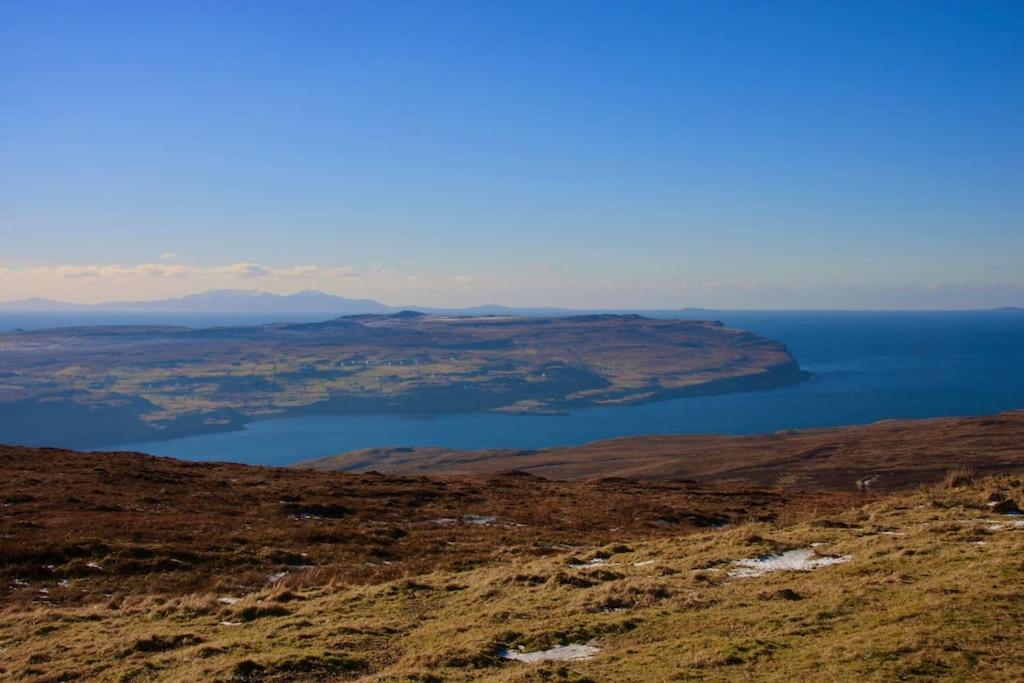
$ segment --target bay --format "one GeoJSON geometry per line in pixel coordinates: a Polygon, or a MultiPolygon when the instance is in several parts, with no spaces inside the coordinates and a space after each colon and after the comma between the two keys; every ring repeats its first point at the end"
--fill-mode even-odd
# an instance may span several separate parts
{"type": "Polygon", "coordinates": [[[1024,314],[1011,311],[970,312],[716,312],[711,315],[727,324],[784,342],[812,377],[801,384],[769,391],[676,399],[627,407],[581,409],[564,416],[520,416],[484,413],[443,415],[431,419],[409,418],[397,415],[318,416],[265,420],[253,423],[240,431],[186,437],[173,440],[109,445],[110,449],[133,450],[188,459],[278,465],[363,448],[389,446],[438,446],[462,449],[497,448],[534,449],[633,435],[684,433],[749,434],[781,430],[867,423],[884,419],[987,414],[1024,407],[1024,314]]]}

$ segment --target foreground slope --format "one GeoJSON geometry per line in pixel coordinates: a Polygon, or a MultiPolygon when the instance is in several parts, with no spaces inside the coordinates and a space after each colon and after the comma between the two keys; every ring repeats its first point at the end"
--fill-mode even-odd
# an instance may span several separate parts
{"type": "Polygon", "coordinates": [[[295,466],[325,471],[377,471],[396,474],[486,474],[513,469],[555,479],[578,479],[617,477],[647,480],[692,479],[702,481],[732,481],[771,486],[803,486],[818,489],[853,489],[858,479],[870,479],[872,489],[893,489],[940,481],[950,469],[966,465],[982,473],[1017,471],[1024,466],[1024,411],[1012,411],[993,416],[920,420],[890,420],[868,425],[828,429],[790,431],[754,436],[676,435],[620,438],[578,446],[531,451],[499,450],[463,451],[435,448],[387,448],[369,449],[303,462],[295,466]]]}
{"type": "Polygon", "coordinates": [[[391,315],[357,315],[319,323],[200,329],[137,326],[52,329],[0,334],[0,440],[33,443],[45,434],[46,445],[91,445],[176,437],[187,434],[234,429],[253,419],[299,413],[436,413],[458,411],[555,412],[577,406],[628,404],[678,396],[771,388],[800,381],[805,375],[782,344],[713,322],[650,319],[635,315],[598,315],[552,318],[438,316],[408,312],[391,315]]]}
{"type": "Polygon", "coordinates": [[[987,503],[1024,497],[1024,482],[1015,474],[975,480],[966,472],[954,473],[943,486],[890,494],[802,493],[715,485],[545,482],[523,475],[461,480],[404,479],[185,463],[126,454],[79,454],[8,449],[3,453],[3,567],[14,567],[0,612],[0,674],[16,680],[370,680],[397,681],[658,680],[963,679],[1012,680],[1024,677],[1022,518],[1001,514],[987,503]],[[558,645],[589,658],[575,661],[516,662],[558,645]],[[769,573],[757,558],[788,552],[806,560],[769,573]],[[670,508],[719,517],[710,520],[664,514],[670,508]]]}
{"type": "Polygon", "coordinates": [[[755,519],[773,519],[800,509],[836,510],[849,506],[854,495],[673,482],[650,484],[626,481],[558,482],[515,473],[483,477],[431,478],[313,472],[222,463],[197,463],[130,453],[96,453],[0,446],[0,581],[8,582],[8,602],[62,604],[86,601],[117,591],[189,591],[201,588],[243,592],[262,587],[273,574],[314,574],[324,581],[377,582],[411,573],[474,566],[502,554],[530,557],[549,554],[561,547],[604,543],[611,528],[628,539],[660,537],[755,519]]]}

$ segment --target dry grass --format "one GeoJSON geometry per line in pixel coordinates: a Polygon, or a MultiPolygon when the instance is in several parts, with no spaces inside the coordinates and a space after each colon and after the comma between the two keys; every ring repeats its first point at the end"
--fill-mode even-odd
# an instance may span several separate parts
{"type": "MultiPolygon", "coordinates": [[[[1019,680],[1024,676],[1023,565],[1024,530],[1013,524],[1018,518],[991,514],[987,502],[994,494],[1019,500],[1024,494],[1020,479],[998,476],[858,501],[857,506],[791,515],[784,520],[742,521],[688,534],[635,535],[623,529],[592,535],[589,542],[545,556],[516,552],[496,536],[490,557],[466,567],[438,564],[409,576],[363,583],[301,573],[239,595],[236,604],[224,604],[220,590],[120,592],[103,601],[50,606],[18,602],[0,612],[0,650],[6,675],[15,680],[248,680],[503,681],[851,680],[1019,680]],[[808,572],[780,572],[752,578],[730,578],[731,561],[815,545],[818,554],[851,556],[850,562],[808,572]],[[505,647],[535,648],[590,641],[601,651],[590,661],[536,664],[503,661],[498,654],[505,647]]],[[[218,568],[205,577],[209,587],[224,579],[218,568]]]]}
{"type": "Polygon", "coordinates": [[[854,491],[858,480],[870,479],[870,492],[913,488],[923,483],[940,483],[952,469],[964,476],[971,469],[979,477],[1024,469],[1024,411],[1012,411],[993,416],[891,421],[849,427],[781,432],[751,436],[681,435],[626,437],[582,445],[531,451],[488,450],[467,452],[444,449],[372,449],[314,460],[300,465],[326,471],[335,470],[358,471],[373,469],[389,474],[428,475],[443,472],[478,476],[514,468],[552,479],[570,480],[609,477],[662,481],[685,479],[700,481],[731,481],[763,486],[777,486],[854,491]]]}
{"type": "Polygon", "coordinates": [[[975,469],[971,467],[959,467],[948,472],[943,481],[944,488],[960,488],[969,485],[975,481],[976,475],[975,469]]]}
{"type": "Polygon", "coordinates": [[[91,454],[0,446],[0,582],[6,604],[63,606],[116,598],[121,594],[171,596],[209,591],[225,595],[253,592],[281,573],[297,588],[373,584],[441,569],[460,570],[515,558],[551,555],[562,549],[691,533],[710,525],[842,509],[854,503],[853,495],[813,494],[748,487],[618,481],[552,482],[526,475],[439,479],[353,475],[182,461],[131,454],[91,454]]]}

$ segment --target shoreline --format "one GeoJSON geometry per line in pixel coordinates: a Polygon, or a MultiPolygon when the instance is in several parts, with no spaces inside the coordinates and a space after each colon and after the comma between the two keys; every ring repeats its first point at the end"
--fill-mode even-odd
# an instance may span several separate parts
{"type": "Polygon", "coordinates": [[[555,403],[549,411],[505,411],[498,409],[475,410],[459,407],[437,410],[435,404],[432,410],[410,410],[408,406],[395,410],[384,410],[364,403],[362,409],[330,410],[331,400],[277,413],[255,416],[249,416],[233,411],[238,416],[222,415],[223,423],[215,424],[198,423],[194,416],[182,416],[177,424],[156,430],[151,434],[138,439],[124,440],[113,443],[106,441],[91,443],[79,447],[91,449],[115,449],[120,445],[142,442],[157,443],[196,436],[244,431],[247,425],[263,421],[304,417],[389,416],[428,420],[445,415],[501,414],[526,417],[567,417],[572,410],[616,407],[627,408],[676,399],[769,391],[795,385],[809,379],[814,374],[799,368],[798,361],[794,360],[751,375],[715,380],[675,390],[665,390],[640,400],[611,404],[605,403],[564,401],[555,403]]]}

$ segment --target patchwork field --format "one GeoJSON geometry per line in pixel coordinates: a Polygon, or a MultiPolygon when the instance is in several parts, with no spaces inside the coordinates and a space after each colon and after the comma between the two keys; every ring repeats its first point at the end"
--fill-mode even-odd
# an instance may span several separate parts
{"type": "Polygon", "coordinates": [[[0,334],[0,438],[9,442],[36,442],[45,433],[48,445],[96,445],[235,429],[250,420],[299,413],[425,413],[496,411],[545,414],[579,406],[627,404],[685,395],[768,388],[798,382],[805,376],[782,344],[716,323],[649,319],[633,315],[603,315],[560,318],[454,317],[402,314],[350,316],[321,323],[199,329],[131,326],[54,329],[0,334]]]}

